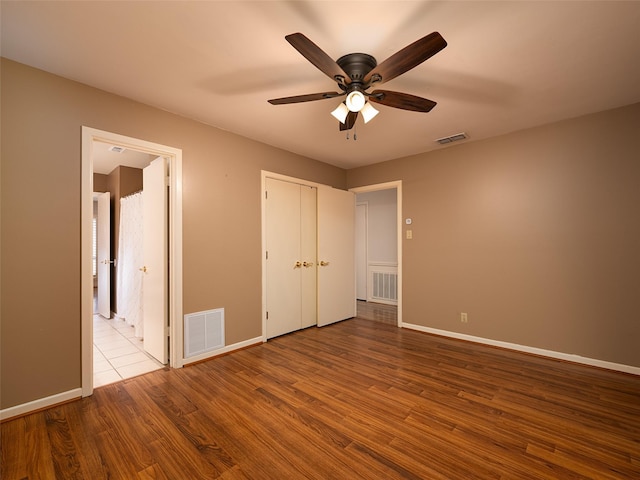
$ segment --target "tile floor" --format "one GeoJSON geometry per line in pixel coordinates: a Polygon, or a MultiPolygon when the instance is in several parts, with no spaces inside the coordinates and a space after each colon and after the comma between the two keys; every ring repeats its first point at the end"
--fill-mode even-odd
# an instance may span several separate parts
{"type": "Polygon", "coordinates": [[[142,339],[134,337],[134,328],[126,324],[123,320],[117,318],[107,319],[95,313],[93,317],[94,330],[93,334],[94,378],[94,388],[163,368],[163,366],[144,351],[142,339]]]}

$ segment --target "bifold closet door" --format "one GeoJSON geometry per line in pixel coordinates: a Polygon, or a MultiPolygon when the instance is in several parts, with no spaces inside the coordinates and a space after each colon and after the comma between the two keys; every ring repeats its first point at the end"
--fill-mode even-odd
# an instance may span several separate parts
{"type": "Polygon", "coordinates": [[[294,183],[266,178],[266,207],[265,211],[266,245],[266,272],[267,338],[271,338],[316,324],[316,189],[294,183]]]}
{"type": "Polygon", "coordinates": [[[300,251],[302,266],[300,273],[301,277],[301,328],[305,328],[317,324],[317,188],[300,184],[301,223],[300,226],[300,251]]]}

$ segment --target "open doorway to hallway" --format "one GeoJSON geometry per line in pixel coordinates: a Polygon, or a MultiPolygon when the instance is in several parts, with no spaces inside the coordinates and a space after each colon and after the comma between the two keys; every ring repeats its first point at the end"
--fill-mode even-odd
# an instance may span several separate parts
{"type": "Polygon", "coordinates": [[[358,317],[401,326],[402,318],[402,242],[401,181],[351,189],[356,195],[356,271],[357,311],[358,317]]]}

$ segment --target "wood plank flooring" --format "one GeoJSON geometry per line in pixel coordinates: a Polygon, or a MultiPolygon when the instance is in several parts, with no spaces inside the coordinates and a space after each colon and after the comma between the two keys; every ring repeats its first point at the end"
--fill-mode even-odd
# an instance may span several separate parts
{"type": "Polygon", "coordinates": [[[313,327],[194,366],[176,370],[162,370],[97,389],[91,397],[1,424],[2,479],[265,479],[640,479],[640,377],[596,369],[434,336],[358,318],[319,329],[313,327]]]}
{"type": "Polygon", "coordinates": [[[397,325],[397,306],[357,300],[357,316],[362,319],[374,320],[375,321],[392,325],[397,325]]]}

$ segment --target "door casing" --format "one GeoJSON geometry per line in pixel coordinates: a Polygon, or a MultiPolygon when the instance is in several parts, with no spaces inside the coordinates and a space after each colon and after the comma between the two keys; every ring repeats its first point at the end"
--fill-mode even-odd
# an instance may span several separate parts
{"type": "Polygon", "coordinates": [[[172,147],[83,126],[82,131],[81,194],[81,373],[82,397],[91,395],[93,391],[93,320],[92,316],[93,302],[92,239],[93,189],[93,166],[92,155],[93,143],[97,141],[122,146],[169,159],[170,179],[169,220],[169,262],[170,266],[169,295],[170,348],[171,352],[170,367],[181,368],[184,363],[182,314],[183,310],[182,289],[183,268],[182,259],[182,150],[172,147]]]}

